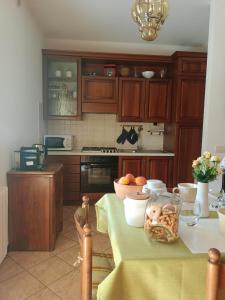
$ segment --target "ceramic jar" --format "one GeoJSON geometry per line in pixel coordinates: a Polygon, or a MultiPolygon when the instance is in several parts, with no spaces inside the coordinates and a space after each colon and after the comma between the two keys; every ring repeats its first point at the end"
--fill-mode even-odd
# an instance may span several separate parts
{"type": "Polygon", "coordinates": [[[128,225],[136,227],[144,227],[144,220],[146,208],[147,204],[149,200],[149,194],[138,192],[136,193],[132,193],[127,195],[123,202],[124,204],[124,209],[126,221],[128,225]]]}

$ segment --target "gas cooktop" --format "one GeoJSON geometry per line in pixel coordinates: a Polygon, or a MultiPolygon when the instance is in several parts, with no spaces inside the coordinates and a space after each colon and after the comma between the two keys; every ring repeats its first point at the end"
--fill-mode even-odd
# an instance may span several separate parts
{"type": "Polygon", "coordinates": [[[82,152],[95,152],[110,153],[117,153],[118,151],[116,147],[83,147],[82,150],[82,152]]]}

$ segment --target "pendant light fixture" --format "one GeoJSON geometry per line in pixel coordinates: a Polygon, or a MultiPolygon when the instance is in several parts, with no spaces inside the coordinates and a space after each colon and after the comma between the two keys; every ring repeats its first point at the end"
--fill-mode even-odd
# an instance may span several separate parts
{"type": "Polygon", "coordinates": [[[160,29],[165,20],[168,15],[168,9],[169,5],[167,0],[134,0],[133,6],[131,12],[133,20],[138,24],[142,39],[149,41],[152,41],[156,39],[157,35],[157,33],[160,29]]]}

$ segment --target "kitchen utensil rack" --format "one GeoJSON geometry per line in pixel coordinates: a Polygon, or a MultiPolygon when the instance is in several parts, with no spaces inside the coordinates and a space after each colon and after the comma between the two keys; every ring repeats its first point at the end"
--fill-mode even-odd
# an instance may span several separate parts
{"type": "Polygon", "coordinates": [[[119,125],[124,128],[125,127],[133,128],[131,127],[135,128],[136,126],[138,129],[137,128],[138,132],[139,132],[143,130],[143,126],[142,125],[132,124],[121,125],[123,124],[119,125]]]}

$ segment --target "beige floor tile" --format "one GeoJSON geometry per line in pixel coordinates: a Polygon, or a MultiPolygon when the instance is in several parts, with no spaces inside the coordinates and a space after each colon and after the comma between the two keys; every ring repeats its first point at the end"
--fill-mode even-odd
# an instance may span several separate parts
{"type": "Polygon", "coordinates": [[[77,259],[78,255],[80,251],[80,247],[79,244],[76,244],[76,245],[64,251],[59,253],[58,255],[57,253],[57,256],[72,266],[73,266],[75,262],[77,259]]]}
{"type": "Polygon", "coordinates": [[[8,279],[18,274],[24,270],[17,264],[17,263],[13,261],[10,257],[6,256],[6,257],[2,263],[0,265],[0,282],[4,280],[8,279]]]}
{"type": "Polygon", "coordinates": [[[55,255],[75,245],[77,242],[74,240],[69,239],[61,234],[60,234],[57,239],[56,241],[55,250],[51,253],[55,255]]]}
{"type": "Polygon", "coordinates": [[[58,280],[49,286],[50,289],[52,290],[64,300],[80,300],[80,277],[79,272],[74,271],[72,272],[71,272],[62,278],[58,280]]]}
{"type": "Polygon", "coordinates": [[[63,235],[64,236],[68,238],[69,239],[76,241],[78,241],[77,234],[77,233],[74,228],[71,230],[66,231],[68,232],[62,233],[63,235]]]}
{"type": "Polygon", "coordinates": [[[62,298],[58,296],[53,292],[47,288],[45,288],[41,290],[30,297],[29,297],[25,300],[61,300],[62,298]]]}
{"type": "Polygon", "coordinates": [[[94,251],[99,252],[103,252],[111,247],[111,244],[109,239],[107,235],[105,235],[97,233],[98,234],[93,235],[93,242],[94,248],[93,246],[94,251]]]}
{"type": "Polygon", "coordinates": [[[73,219],[69,219],[65,221],[63,221],[63,231],[61,232],[65,232],[64,233],[73,229],[74,227],[74,223],[73,219]]]}
{"type": "Polygon", "coordinates": [[[44,251],[14,251],[8,253],[9,257],[10,257],[17,263],[21,266],[26,269],[30,268],[35,265],[48,259],[53,256],[53,254],[52,252],[44,251]]]}
{"type": "Polygon", "coordinates": [[[28,272],[24,271],[9,279],[4,281],[0,283],[0,299],[3,300],[21,300],[25,299],[36,292],[43,288],[44,288],[43,284],[32,276],[28,273],[28,272]]]}
{"type": "Polygon", "coordinates": [[[57,257],[52,257],[47,260],[29,269],[29,272],[36,278],[46,285],[47,285],[55,281],[68,273],[73,270],[73,267],[66,263],[62,260],[57,257]]]}

